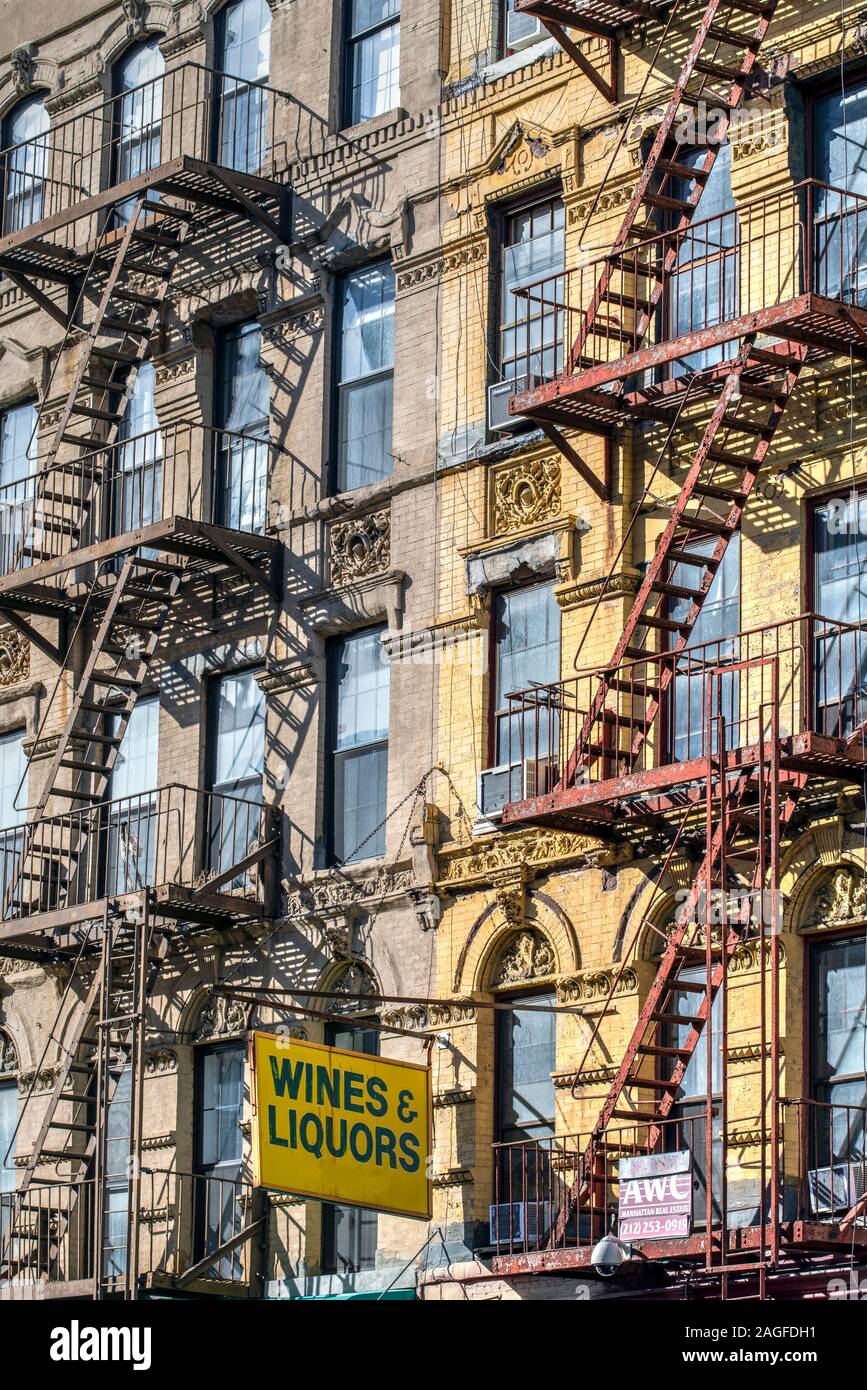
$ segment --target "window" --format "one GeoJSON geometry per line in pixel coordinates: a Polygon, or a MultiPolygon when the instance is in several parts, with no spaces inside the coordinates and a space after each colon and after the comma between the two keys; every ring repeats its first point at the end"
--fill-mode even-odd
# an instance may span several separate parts
{"type": "Polygon", "coordinates": [[[812,530],[813,547],[812,610],[818,615],[815,634],[814,671],[817,731],[846,738],[861,726],[867,712],[867,645],[861,630],[839,630],[835,624],[861,624],[867,617],[867,496],[848,495],[844,504],[837,500],[814,507],[812,530]]]}
{"type": "MultiPolygon", "coordinates": [[[[738,237],[739,224],[731,181],[731,146],[727,143],[720,146],[711,174],[702,193],[698,217],[683,241],[671,282],[669,311],[671,319],[670,336],[677,337],[718,325],[738,315],[740,290],[738,237]]],[[[672,363],[672,375],[702,370],[735,355],[738,349],[736,341],[715,345],[672,363]]],[[[693,184],[684,180],[675,180],[672,196],[685,201],[691,196],[693,184]]],[[[685,153],[681,162],[695,168],[704,161],[707,151],[701,149],[685,153]]]]}
{"type": "MultiPolygon", "coordinates": [[[[322,1265],[324,1273],[349,1274],[375,1268],[378,1230],[376,1212],[344,1205],[324,1203],[322,1209],[322,1265]]],[[[346,1050],[377,1056],[379,1050],[379,1034],[377,1029],[360,1021],[343,1025],[330,1023],[326,1027],[326,1044],[346,1050]]]]}
{"type": "Polygon", "coordinates": [[[523,760],[546,756],[557,749],[558,728],[541,713],[537,720],[534,710],[522,715],[510,713],[507,695],[530,687],[560,681],[560,612],[551,583],[501,592],[496,595],[494,605],[495,670],[494,675],[494,766],[516,766],[523,760]]]}
{"type": "Polygon", "coordinates": [[[45,213],[44,198],[49,149],[47,137],[50,122],[42,95],[35,95],[19,103],[4,120],[2,126],[2,230],[5,235],[22,229],[38,221],[45,213]]]}
{"type": "Polygon", "coordinates": [[[246,857],[259,833],[265,741],[265,696],[258,683],[256,670],[251,669],[221,677],[212,684],[210,716],[212,805],[208,830],[208,865],[214,872],[222,872],[246,857]]]}
{"type": "Polygon", "coordinates": [[[399,104],[400,18],[400,0],[346,0],[346,92],[344,124],[350,126],[391,111],[399,104]]]}
{"type": "Polygon", "coordinates": [[[390,263],[379,263],[345,276],[341,283],[339,310],[338,381],[338,459],[336,484],[339,491],[353,489],[389,476],[392,471],[391,441],[394,350],[394,274],[390,263]]]}
{"type": "Polygon", "coordinates": [[[865,1157],[865,1108],[867,1104],[867,1081],[865,1061],[865,1028],[867,1024],[867,977],[864,933],[813,943],[811,950],[811,996],[812,1006],[811,1073],[812,1098],[817,1102],[812,1165],[822,1167],[837,1161],[848,1161],[865,1157]]]}
{"type": "Polygon", "coordinates": [[[859,198],[867,197],[867,166],[864,159],[864,149],[867,142],[867,80],[848,85],[844,95],[837,78],[832,89],[816,98],[812,105],[812,175],[819,182],[815,189],[813,290],[830,298],[840,297],[864,307],[867,302],[867,227],[859,198]],[[838,193],[838,189],[845,190],[849,197],[838,193]]]}
{"type": "Polygon", "coordinates": [[[217,438],[217,521],[234,530],[261,533],[265,526],[266,514],[270,398],[268,378],[261,361],[261,329],[257,323],[249,323],[225,332],[220,341],[217,361],[219,377],[217,399],[219,431],[217,438]]]}
{"type": "Polygon", "coordinates": [[[537,44],[550,41],[550,35],[540,20],[533,15],[515,12],[515,0],[501,0],[499,20],[501,29],[500,44],[501,56],[530,47],[537,44]]]}
{"type": "MultiPolygon", "coordinates": [[[[239,1233],[246,1218],[242,1200],[242,1131],[245,1052],[243,1044],[233,1043],[199,1049],[196,1060],[195,1205],[195,1259],[201,1259],[239,1233]]],[[[239,1279],[242,1273],[242,1250],[236,1250],[221,1257],[208,1273],[212,1278],[239,1279]]]]}
{"type": "Polygon", "coordinates": [[[128,1064],[119,1075],[108,1109],[105,1166],[106,1173],[102,1263],[104,1278],[119,1277],[126,1273],[129,1233],[129,1165],[131,1153],[132,1085],[132,1070],[128,1064]]]}
{"type": "Polygon", "coordinates": [[[11,881],[23,846],[24,836],[23,826],[26,819],[27,789],[27,761],[24,751],[25,730],[21,729],[0,736],[0,889],[4,894],[11,881]]]}
{"type": "MultiPolygon", "coordinates": [[[[133,391],[121,420],[119,431],[119,445],[112,492],[113,534],[121,535],[148,525],[162,518],[163,443],[155,402],[155,371],[152,363],[146,362],[139,367],[133,391]]],[[[157,552],[149,550],[143,553],[152,558],[157,552]]]]}
{"type": "MultiPolygon", "coordinates": [[[[723,992],[718,989],[712,1006],[710,1028],[704,1028],[686,1067],[671,1114],[672,1124],[665,1127],[665,1144],[672,1151],[690,1150],[693,1164],[693,1224],[697,1227],[707,1226],[707,1150],[706,1145],[708,1032],[712,1048],[711,1071],[712,1097],[717,1100],[722,1094],[723,992]]],[[[665,1046],[675,1048],[684,1046],[692,1028],[689,1018],[694,1015],[698,996],[695,991],[674,989],[666,1008],[669,1013],[684,1018],[684,1022],[665,1025],[665,1046]]],[[[712,1197],[714,1217],[720,1217],[723,1173],[722,1119],[719,1113],[712,1121],[712,1197]]],[[[678,976],[686,983],[706,983],[706,966],[682,968],[678,976]]]]}
{"type": "MultiPolygon", "coordinates": [[[[106,892],[110,894],[128,893],[153,884],[157,849],[156,792],[158,773],[159,698],[152,696],[138,701],[129,718],[111,775],[106,864],[107,880],[106,892]]],[[[119,720],[113,719],[111,733],[119,731],[119,720]]]]}
{"type": "Polygon", "coordinates": [[[335,640],[330,648],[331,748],[330,790],[331,794],[330,857],[337,864],[385,854],[385,827],[382,823],[386,813],[389,718],[389,668],[381,640],[382,629],[376,628],[335,640]]]}
{"type": "MultiPolygon", "coordinates": [[[[152,38],[130,48],[116,65],[114,73],[113,135],[113,184],[121,184],[158,166],[161,158],[161,138],[164,62],[157,38],[152,38]]],[[[116,223],[123,224],[130,218],[135,200],[131,197],[115,207],[114,216],[116,223]]]]}
{"type": "Polygon", "coordinates": [[[37,413],[35,404],[27,403],[0,412],[0,558],[3,573],[8,573],[27,561],[22,548],[31,526],[33,509],[34,481],[37,448],[36,439],[37,413]]]}
{"type": "Polygon", "coordinates": [[[548,1197],[549,1176],[545,1141],[554,1134],[555,1112],[555,1094],[552,1076],[556,1066],[556,1014],[552,1011],[556,1001],[553,992],[509,999],[510,1008],[496,1012],[496,1134],[500,1144],[524,1146],[500,1151],[497,1195],[500,1204],[544,1200],[548,1197]],[[542,1141],[539,1150],[532,1148],[532,1141],[542,1141]]]}
{"type": "Polygon", "coordinates": [[[241,172],[253,173],[262,167],[269,145],[267,93],[260,84],[267,83],[269,75],[271,14],[267,0],[235,0],[225,6],[218,16],[217,45],[220,88],[216,159],[223,166],[241,172]]]}
{"type": "Polygon", "coordinates": [[[513,292],[546,281],[544,296],[548,303],[563,303],[565,258],[565,212],[562,200],[557,197],[512,211],[504,217],[503,232],[499,324],[498,364],[501,380],[514,382],[529,371],[534,379],[550,379],[563,368],[563,315],[550,308],[543,309],[540,299],[519,297],[513,292]]]}
{"type": "MultiPolygon", "coordinates": [[[[740,629],[740,536],[736,533],[730,540],[722,563],[717,570],[684,654],[677,659],[677,674],[671,690],[669,705],[670,755],[675,762],[703,756],[707,750],[705,724],[708,678],[703,671],[738,659],[737,635],[740,629]]],[[[712,715],[721,714],[725,720],[727,741],[735,738],[739,707],[737,675],[723,677],[720,689],[720,708],[716,703],[716,689],[714,685],[712,715]]],[[[697,568],[682,561],[671,568],[669,581],[674,585],[689,588],[695,587],[697,568]]],[[[675,621],[684,619],[692,606],[691,598],[675,598],[668,603],[668,616],[675,621]]],[[[709,537],[689,545],[689,550],[702,555],[712,555],[719,538],[709,537]]]]}

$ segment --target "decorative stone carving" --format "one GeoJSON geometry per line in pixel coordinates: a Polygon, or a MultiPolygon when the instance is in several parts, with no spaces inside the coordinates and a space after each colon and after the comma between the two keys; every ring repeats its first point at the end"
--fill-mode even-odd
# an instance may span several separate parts
{"type": "Polygon", "coordinates": [[[366,962],[356,959],[347,963],[340,974],[330,982],[328,987],[333,996],[324,1002],[327,1013],[352,1014],[357,1013],[366,1007],[372,1009],[376,1007],[377,983],[372,971],[366,962]]]}
{"type": "Polygon", "coordinates": [[[146,18],[147,6],[144,0],[122,0],[122,7],[126,22],[126,30],[129,37],[134,38],[143,32],[146,18]]]}
{"type": "Polygon", "coordinates": [[[165,1075],[175,1073],[178,1068],[178,1059],[177,1052],[171,1048],[163,1047],[146,1053],[144,1060],[145,1076],[165,1075]]]}
{"type": "Polygon", "coordinates": [[[440,900],[437,895],[424,888],[415,887],[409,890],[408,896],[413,906],[420,929],[424,932],[437,929],[441,918],[442,910],[440,900]]]}
{"type": "Polygon", "coordinates": [[[494,988],[509,986],[552,975],[556,969],[556,963],[552,947],[542,933],[534,929],[527,929],[519,932],[509,941],[500,956],[492,976],[491,983],[494,988]]]}
{"type": "Polygon", "coordinates": [[[603,1085],[609,1085],[616,1078],[618,1070],[617,1066],[606,1066],[585,1069],[581,1071],[562,1072],[553,1074],[553,1083],[556,1089],[573,1091],[580,1087],[603,1085]]]}
{"type": "Polygon", "coordinates": [[[0,1030],[0,1075],[18,1072],[18,1059],[16,1047],[10,1035],[4,1030],[0,1030]]]}
{"type": "Polygon", "coordinates": [[[807,928],[835,927],[847,923],[867,920],[867,880],[862,872],[849,865],[842,865],[820,884],[814,895],[803,924],[807,928]]]}
{"type": "Polygon", "coordinates": [[[494,883],[495,877],[503,871],[523,867],[538,870],[577,861],[599,867],[616,865],[629,857],[630,851],[627,846],[617,846],[593,836],[558,830],[535,829],[476,843],[467,848],[440,854],[438,890],[443,891],[458,888],[471,888],[494,883]]]}
{"type": "Polygon", "coordinates": [[[407,1028],[413,1030],[437,1030],[475,1021],[477,1009],[471,1000],[457,999],[449,1003],[438,1002],[425,1005],[409,1005],[385,1010],[380,1015],[380,1021],[387,1027],[407,1028]]]}
{"type": "Polygon", "coordinates": [[[472,1184],[474,1180],[472,1172],[469,1168],[450,1168],[434,1174],[432,1178],[432,1185],[436,1188],[443,1188],[461,1186],[472,1184]]]}
{"type": "Polygon", "coordinates": [[[12,82],[16,92],[20,95],[26,95],[32,90],[34,75],[34,59],[30,46],[25,45],[14,48],[10,55],[10,65],[12,82]]]}
{"type": "Polygon", "coordinates": [[[640,582],[638,576],[621,573],[602,579],[577,582],[557,588],[556,597],[561,610],[567,611],[592,605],[601,598],[603,602],[623,598],[633,598],[638,589],[640,582]]]}
{"type": "Polygon", "coordinates": [[[542,459],[526,460],[492,468],[490,476],[491,499],[490,510],[490,525],[493,535],[500,535],[520,528],[540,524],[561,514],[561,470],[558,458],[549,457],[542,459]]]}
{"type": "Polygon", "coordinates": [[[638,977],[634,969],[627,966],[619,976],[617,969],[591,970],[560,980],[557,986],[557,998],[559,1003],[565,1004],[598,1002],[607,1000],[613,993],[617,996],[634,992],[638,990],[638,977]]]}
{"type": "Polygon", "coordinates": [[[474,1090],[455,1088],[447,1091],[434,1094],[433,1099],[433,1108],[438,1109],[455,1107],[476,1102],[476,1094],[474,1090]]]}
{"type": "Polygon", "coordinates": [[[390,561],[390,511],[384,510],[379,512],[332,525],[330,532],[330,577],[332,585],[341,585],[387,571],[390,561]]]}
{"type": "Polygon", "coordinates": [[[291,921],[306,918],[311,915],[321,918],[328,918],[339,912],[344,912],[352,905],[376,904],[400,896],[416,886],[411,869],[387,870],[382,869],[363,878],[348,878],[336,873],[326,879],[303,885],[289,897],[287,905],[287,919],[291,921]]]}
{"type": "Polygon", "coordinates": [[[225,996],[211,993],[205,1001],[199,1014],[195,1040],[201,1041],[224,1037],[232,1037],[247,1031],[249,1013],[248,1006],[240,1001],[228,999],[225,996]]]}

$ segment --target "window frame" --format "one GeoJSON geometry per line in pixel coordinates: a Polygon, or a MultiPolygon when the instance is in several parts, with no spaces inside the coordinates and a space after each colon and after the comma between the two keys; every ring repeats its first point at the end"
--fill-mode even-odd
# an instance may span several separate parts
{"type": "MultiPolygon", "coordinates": [[[[259,318],[249,318],[223,326],[218,332],[213,361],[213,385],[212,418],[215,426],[212,434],[211,495],[210,513],[214,523],[230,530],[240,530],[234,523],[230,469],[231,457],[230,438],[249,439],[251,443],[261,447],[265,459],[256,460],[255,466],[265,468],[260,526],[249,534],[264,534],[268,523],[271,448],[270,431],[272,399],[267,372],[261,365],[262,327],[259,318]],[[231,344],[258,333],[260,346],[258,371],[264,379],[268,399],[266,412],[258,418],[262,423],[248,433],[249,425],[239,430],[231,430],[228,424],[231,393],[228,366],[232,350],[231,344]]],[[[258,482],[254,477],[253,498],[254,519],[258,482]]],[[[238,522],[242,519],[243,492],[238,501],[238,522]]]]}
{"type": "MultiPolygon", "coordinates": [[[[338,634],[328,639],[326,651],[326,710],[325,715],[326,771],[324,786],[324,841],[326,862],[329,867],[358,864],[370,860],[382,860],[386,851],[375,855],[367,851],[360,856],[349,859],[339,859],[336,854],[337,763],[341,753],[382,748],[386,749],[386,787],[385,810],[388,804],[387,796],[389,768],[388,761],[391,739],[390,702],[388,736],[347,750],[336,749],[339,708],[339,693],[338,670],[341,649],[346,642],[366,634],[387,632],[387,625],[383,623],[362,627],[338,634]]],[[[389,671],[389,702],[391,695],[389,671]]]]}
{"type": "MultiPolygon", "coordinates": [[[[536,577],[523,583],[499,587],[491,591],[491,610],[488,630],[489,672],[487,708],[488,717],[487,744],[487,764],[489,768],[507,765],[497,762],[498,726],[500,718],[508,717],[508,709],[498,705],[500,669],[500,645],[497,638],[498,616],[497,608],[499,601],[511,594],[537,589],[555,590],[557,582],[556,575],[545,577],[536,577]]],[[[561,614],[559,640],[558,680],[562,677],[563,641],[562,614],[561,614]]],[[[515,766],[514,758],[509,765],[515,766]]],[[[553,756],[552,749],[547,756],[553,756]]],[[[522,762],[519,755],[517,762],[522,762]]],[[[525,748],[525,756],[529,756],[525,748]]]]}
{"type": "MultiPolygon", "coordinates": [[[[45,131],[30,140],[46,139],[44,166],[42,174],[28,174],[27,170],[12,169],[12,173],[33,179],[34,185],[39,180],[39,216],[20,223],[17,218],[12,219],[11,225],[7,225],[8,199],[8,188],[7,159],[0,160],[0,234],[7,235],[38,223],[45,215],[45,186],[50,180],[49,166],[51,151],[50,145],[51,119],[46,107],[49,90],[38,88],[18,98],[6,111],[0,123],[0,148],[4,152],[18,148],[30,141],[13,141],[11,137],[11,125],[17,114],[40,105],[46,117],[45,131]]],[[[33,202],[34,194],[27,195],[27,201],[33,202]]]]}
{"type": "MultiPolygon", "coordinates": [[[[387,29],[395,27],[400,31],[403,4],[402,0],[397,15],[384,20],[356,34],[352,34],[352,15],[354,0],[342,0],[341,59],[339,108],[341,129],[351,129],[368,121],[380,119],[394,108],[389,107],[368,117],[356,116],[353,110],[353,60],[356,49],[362,42],[387,29]]],[[[400,70],[398,66],[398,105],[400,94],[400,70]]]]}
{"type": "MultiPolygon", "coordinates": [[[[199,861],[202,869],[214,868],[212,861],[213,838],[215,826],[215,796],[230,796],[242,801],[236,792],[222,791],[229,783],[217,783],[216,776],[218,749],[219,694],[222,681],[236,679],[250,673],[265,672],[264,662],[257,661],[234,668],[218,671],[207,677],[205,696],[205,746],[204,753],[205,785],[199,834],[199,861]]],[[[267,746],[268,708],[267,696],[262,692],[264,716],[262,758],[262,775],[260,779],[260,796],[250,804],[257,804],[264,799],[264,783],[267,746]]]]}
{"type": "MultiPolygon", "coordinates": [[[[488,371],[490,385],[502,384],[508,380],[504,370],[502,347],[503,334],[507,331],[503,311],[505,284],[506,252],[510,244],[506,240],[507,228],[514,218],[531,209],[559,202],[565,208],[562,184],[548,182],[517,198],[499,203],[494,208],[492,232],[495,242],[493,312],[489,317],[491,325],[488,371]]],[[[564,249],[563,270],[557,273],[565,276],[567,268],[565,248],[565,224],[564,220],[564,249]]],[[[532,420],[520,428],[532,429],[532,420]]],[[[565,336],[562,342],[562,350],[565,357],[565,336]]]]}
{"type": "Polygon", "coordinates": [[[391,367],[379,369],[367,375],[343,378],[343,360],[345,313],[345,298],[344,287],[351,278],[382,266],[388,266],[391,272],[393,289],[392,312],[393,322],[396,327],[397,300],[394,264],[390,257],[380,257],[348,268],[336,278],[333,306],[334,339],[331,357],[331,398],[329,418],[330,455],[327,480],[329,493],[336,496],[354,492],[359,488],[385,482],[393,476],[394,455],[393,451],[395,355],[393,351],[391,367]],[[392,382],[390,450],[391,469],[376,480],[350,487],[341,482],[341,428],[343,417],[342,406],[344,387],[362,384],[372,384],[388,380],[392,382]]]}

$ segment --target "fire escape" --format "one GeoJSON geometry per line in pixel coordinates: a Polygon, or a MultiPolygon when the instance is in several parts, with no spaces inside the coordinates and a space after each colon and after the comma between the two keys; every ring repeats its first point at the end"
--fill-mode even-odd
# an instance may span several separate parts
{"type": "MultiPolygon", "coordinates": [[[[497,1241],[501,1271],[587,1264],[591,1247],[617,1215],[618,1164],[626,1157],[699,1149],[704,1208],[690,1240],[645,1247],[648,1256],[691,1257],[727,1291],[753,1275],[762,1294],[786,1247],[833,1250],[839,1240],[865,1243],[861,1203],[848,1190],[817,1194],[823,1169],[813,1135],[791,1138],[785,1124],[810,1130],[809,1104],[780,1096],[780,857],[785,829],[815,791],[864,782],[864,714],[852,675],[864,669],[861,629],[810,614],[715,642],[697,643],[696,626],[804,371],[841,354],[867,361],[867,283],[848,249],[867,213],[865,200],[811,180],[701,221],[700,203],[774,16],[775,0],[709,0],[704,9],[684,6],[596,0],[516,0],[551,29],[613,34],[639,22],[687,35],[684,60],[611,251],[597,261],[520,291],[559,356],[553,376],[528,348],[528,390],[510,400],[511,412],[531,418],[586,473],[565,430],[604,434],[638,424],[656,431],[679,490],[609,661],[564,681],[519,692],[510,699],[521,743],[512,760],[535,770],[504,814],[504,823],[577,827],[627,839],[658,856],[663,873],[687,845],[699,867],[667,930],[646,919],[641,934],[656,933],[656,971],[592,1131],[501,1162],[497,1202],[515,1201],[516,1181],[539,1207],[536,1242],[497,1241]],[[746,1229],[731,1220],[727,1198],[729,1093],[726,1072],[729,973],[737,952],[752,944],[760,962],[755,1029],[761,1058],[760,1180],[753,1221],[746,1229]],[[701,1044],[709,1057],[722,1038],[721,1094],[713,1097],[710,1070],[698,1129],[677,1116],[682,1082],[701,1044]],[[713,130],[683,117],[713,108],[713,130]]],[[[594,1024],[578,1078],[611,1014],[610,1001],[594,1024]]]]}
{"type": "MultiPolygon", "coordinates": [[[[0,1226],[0,1297],[34,1282],[83,1296],[137,1296],[142,1278],[169,1269],[174,1234],[146,1255],[140,1218],[148,1175],[141,1163],[145,1014],[173,935],[261,921],[274,913],[280,827],[273,807],[174,784],[123,801],[111,800],[111,774],[140,693],[183,621],[188,595],[225,592],[270,606],[279,596],[278,543],[265,533],[265,506],[273,449],[266,439],[176,421],[168,430],[133,437],[123,423],[142,363],[164,344],[166,302],[206,268],[267,251],[287,240],[290,192],[281,176],[280,139],[290,99],[269,89],[186,63],[134,91],[54,125],[48,133],[0,155],[4,181],[0,272],[62,329],[60,347],[37,411],[30,475],[5,489],[0,556],[0,614],[58,665],[34,746],[49,738],[50,755],[30,762],[25,783],[35,797],[25,824],[0,831],[0,955],[66,968],[67,980],[43,1060],[62,1059],[47,1101],[31,1086],[17,1128],[36,1130],[15,1192],[5,1195],[0,1226]],[[110,1113],[120,1095],[129,1112],[129,1160],[120,1183],[112,1172],[110,1113]],[[229,461],[235,489],[222,498],[216,476],[229,461]]],[[[174,1209],[200,1202],[184,1175],[172,1175],[174,1209]]],[[[221,1265],[225,1252],[207,1248],[205,1262],[171,1272],[186,1279],[221,1265]]],[[[236,1253],[249,1237],[241,1231],[230,1247],[236,1253]]]]}

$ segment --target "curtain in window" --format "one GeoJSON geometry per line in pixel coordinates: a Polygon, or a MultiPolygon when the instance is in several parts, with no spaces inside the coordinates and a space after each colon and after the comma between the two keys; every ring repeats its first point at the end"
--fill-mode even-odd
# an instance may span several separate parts
{"type": "Polygon", "coordinates": [[[864,307],[867,303],[867,221],[863,204],[844,197],[844,193],[867,198],[867,82],[847,86],[845,94],[837,90],[817,100],[813,107],[813,173],[821,185],[815,189],[813,290],[831,298],[842,297],[846,302],[864,307]]]}
{"type": "Polygon", "coordinates": [[[104,1278],[118,1278],[126,1274],[129,1244],[129,1168],[131,1153],[131,1121],[132,1077],[131,1068],[127,1065],[120,1075],[108,1108],[106,1150],[105,1208],[104,1212],[102,1265],[104,1278]]]}
{"type": "Polygon", "coordinates": [[[339,405],[338,488],[348,490],[387,477],[392,473],[392,406],[394,351],[394,274],[390,264],[378,264],[346,276],[342,283],[339,405]]]}
{"type": "Polygon", "coordinates": [[[3,185],[2,228],[5,235],[34,224],[45,214],[45,185],[48,173],[49,144],[48,140],[49,118],[43,97],[39,94],[19,103],[3,123],[2,142],[4,151],[2,169],[3,185]]]}
{"type": "Polygon", "coordinates": [[[389,717],[389,668],[381,640],[381,628],[353,635],[339,642],[335,650],[333,671],[336,703],[335,733],[332,754],[333,821],[332,830],[332,853],[337,864],[382,855],[385,851],[385,827],[382,823],[386,812],[389,717]]]}
{"type": "Polygon", "coordinates": [[[221,11],[218,23],[218,68],[221,72],[220,105],[217,158],[219,163],[235,171],[253,173],[262,167],[269,145],[267,93],[256,83],[267,83],[270,64],[270,37],[271,15],[267,0],[236,0],[221,11]]]}
{"type": "MultiPolygon", "coordinates": [[[[114,182],[120,184],[154,168],[160,163],[164,62],[157,38],[152,38],[132,48],[120,59],[115,71],[114,134],[113,138],[114,182]]],[[[115,208],[115,218],[118,223],[127,222],[132,212],[135,198],[129,198],[115,208]]]]}
{"type": "Polygon", "coordinates": [[[218,437],[218,519],[220,524],[236,530],[261,533],[266,522],[270,396],[268,378],[261,362],[261,330],[257,324],[248,324],[225,334],[221,357],[221,431],[218,437]]]}

